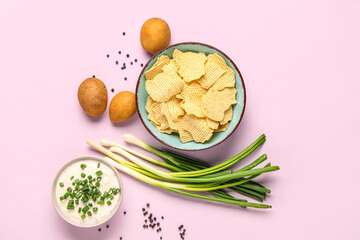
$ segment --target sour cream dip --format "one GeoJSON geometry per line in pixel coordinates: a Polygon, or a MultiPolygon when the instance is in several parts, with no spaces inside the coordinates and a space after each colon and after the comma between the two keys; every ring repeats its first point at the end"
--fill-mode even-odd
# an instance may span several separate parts
{"type": "Polygon", "coordinates": [[[89,156],[83,156],[75,159],[64,165],[55,178],[52,189],[52,198],[54,206],[61,217],[68,222],[73,225],[81,227],[92,227],[97,226],[105,222],[111,218],[119,208],[122,199],[123,187],[121,179],[116,169],[107,162],[100,158],[89,156]],[[97,191],[98,196],[95,202],[91,197],[87,200],[83,198],[86,194],[81,190],[86,184],[93,192],[97,191]],[[75,184],[75,181],[82,184],[75,184]]]}

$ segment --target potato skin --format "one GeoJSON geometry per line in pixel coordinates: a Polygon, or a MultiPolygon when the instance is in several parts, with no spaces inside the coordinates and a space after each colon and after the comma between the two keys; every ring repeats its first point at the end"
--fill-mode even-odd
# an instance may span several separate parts
{"type": "Polygon", "coordinates": [[[140,41],[142,46],[144,50],[153,54],[154,54],[162,50],[168,46],[170,42],[171,38],[171,32],[167,22],[160,18],[151,18],[146,21],[143,25],[141,29],[140,36],[140,41]]]}
{"type": "Polygon", "coordinates": [[[106,110],[108,97],[107,90],[105,84],[100,80],[96,78],[88,78],[81,83],[78,90],[78,98],[80,105],[85,112],[89,115],[95,117],[100,116],[106,110]]]}
{"type": "Polygon", "coordinates": [[[112,123],[120,122],[125,121],[131,118],[136,112],[136,105],[135,94],[131,92],[127,91],[122,91],[124,92],[120,92],[114,96],[110,103],[109,112],[110,119],[112,123]]]}

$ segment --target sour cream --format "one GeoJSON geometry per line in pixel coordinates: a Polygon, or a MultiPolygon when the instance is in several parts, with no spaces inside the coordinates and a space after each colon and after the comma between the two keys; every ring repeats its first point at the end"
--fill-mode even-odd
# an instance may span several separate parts
{"type": "MultiPolygon", "coordinates": [[[[112,217],[119,207],[122,197],[122,183],[118,172],[108,163],[101,159],[93,157],[81,157],[71,161],[62,168],[58,174],[54,182],[52,196],[54,205],[60,216],[62,216],[65,220],[74,225],[82,227],[90,227],[100,225],[112,217]],[[82,180],[87,179],[87,176],[91,175],[96,178],[97,177],[96,172],[100,170],[102,172],[99,190],[100,190],[102,194],[112,188],[119,188],[120,192],[114,196],[113,200],[107,199],[105,199],[105,204],[101,205],[98,204],[91,199],[87,202],[83,203],[80,197],[78,205],[74,204],[75,208],[74,210],[67,209],[67,207],[69,200],[76,200],[76,198],[67,197],[69,198],[62,200],[59,199],[67,192],[67,188],[71,187],[74,191],[74,187],[71,183],[78,179],[82,180]],[[79,207],[83,208],[90,203],[94,206],[89,208],[92,213],[92,217],[86,214],[84,219],[81,218],[82,213],[78,213],[79,207]],[[86,168],[82,169],[80,164],[86,164],[86,168]],[[92,207],[97,207],[98,211],[94,212],[92,207]],[[86,174],[86,178],[81,177],[82,173],[86,174]],[[65,185],[63,187],[59,186],[61,182],[65,185]],[[111,201],[111,205],[106,204],[109,200],[111,201]],[[100,164],[98,169],[99,162],[100,164]],[[74,176],[72,180],[72,176],[74,176]]],[[[98,202],[101,199],[97,199],[98,202]]]]}

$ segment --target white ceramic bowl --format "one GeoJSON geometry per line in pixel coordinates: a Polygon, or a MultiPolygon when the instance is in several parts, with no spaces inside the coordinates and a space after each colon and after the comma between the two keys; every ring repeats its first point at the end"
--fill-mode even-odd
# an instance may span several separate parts
{"type": "MultiPolygon", "coordinates": [[[[60,216],[66,221],[71,224],[75,226],[82,227],[93,227],[98,226],[109,220],[116,212],[118,210],[122,200],[123,194],[123,184],[119,174],[117,170],[110,164],[103,159],[91,156],[83,156],[74,159],[65,164],[60,170],[57,174],[53,182],[52,189],[52,201],[55,208],[60,216]],[[105,165],[110,168],[113,172],[116,178],[120,191],[116,196],[118,199],[116,203],[105,207],[111,207],[111,211],[102,218],[95,222],[88,224],[86,221],[86,217],[83,223],[68,214],[65,213],[62,209],[60,205],[60,201],[56,193],[59,188],[59,179],[63,172],[70,166],[75,163],[79,163],[79,167],[82,162],[87,160],[93,160],[105,165]]],[[[77,207],[76,209],[73,211],[77,211],[77,207]]],[[[105,209],[99,209],[100,211],[105,209]]]]}

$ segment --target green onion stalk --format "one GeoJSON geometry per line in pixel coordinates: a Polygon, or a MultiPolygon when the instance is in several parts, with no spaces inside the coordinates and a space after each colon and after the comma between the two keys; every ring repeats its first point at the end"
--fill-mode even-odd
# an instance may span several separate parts
{"type": "Polygon", "coordinates": [[[223,188],[230,188],[239,193],[257,200],[261,202],[270,191],[252,180],[263,173],[279,170],[279,166],[272,166],[269,164],[262,168],[254,168],[266,159],[266,155],[264,155],[250,164],[234,172],[226,169],[245,158],[265,141],[265,135],[260,136],[256,141],[243,151],[232,158],[215,166],[211,166],[206,163],[179,155],[159,150],[141,141],[132,135],[126,134],[124,137],[126,141],[137,145],[161,157],[165,162],[160,161],[109,140],[102,140],[100,145],[91,140],[87,140],[89,145],[106,155],[105,160],[112,164],[116,168],[140,180],[169,191],[188,196],[203,199],[237,205],[241,207],[271,208],[271,205],[247,202],[246,200],[236,198],[224,191],[223,188]],[[197,194],[191,192],[209,192],[217,197],[208,196],[197,194]],[[159,166],[170,171],[164,171],[148,164],[143,160],[159,166]],[[104,147],[110,147],[109,149],[104,147]],[[127,161],[123,157],[128,159],[127,161]]]}
{"type": "MultiPolygon", "coordinates": [[[[189,169],[189,167],[195,167],[195,171],[196,170],[206,169],[212,168],[212,171],[217,168],[220,170],[225,168],[226,163],[228,167],[233,165],[243,159],[251,153],[266,140],[265,135],[263,134],[247,148],[232,158],[216,166],[212,166],[204,162],[200,161],[196,159],[189,158],[178,154],[166,151],[157,149],[149,145],[130,134],[125,134],[124,137],[125,141],[136,145],[162,158],[166,162],[171,165],[182,167],[182,171],[190,171],[194,169],[189,169]]],[[[263,189],[270,193],[270,190],[257,183],[253,181],[249,181],[248,187],[244,190],[243,187],[238,186],[228,187],[234,191],[259,201],[263,201],[267,194],[263,195],[261,191],[259,193],[253,192],[259,190],[249,190],[250,185],[257,185],[263,189]],[[260,193],[263,197],[259,198],[260,193]]],[[[139,154],[135,151],[115,143],[108,140],[102,140],[102,144],[106,146],[116,146],[121,148],[129,152],[142,158],[145,155],[139,154]]],[[[238,170],[239,171],[249,170],[258,165],[267,159],[267,156],[264,154],[256,160],[248,165],[238,170]]],[[[270,167],[270,164],[269,164],[264,167],[270,167]]],[[[241,184],[241,179],[239,179],[239,184],[241,184]]],[[[199,175],[202,175],[201,171],[199,175]]],[[[233,179],[232,183],[235,181],[233,179]]]]}

